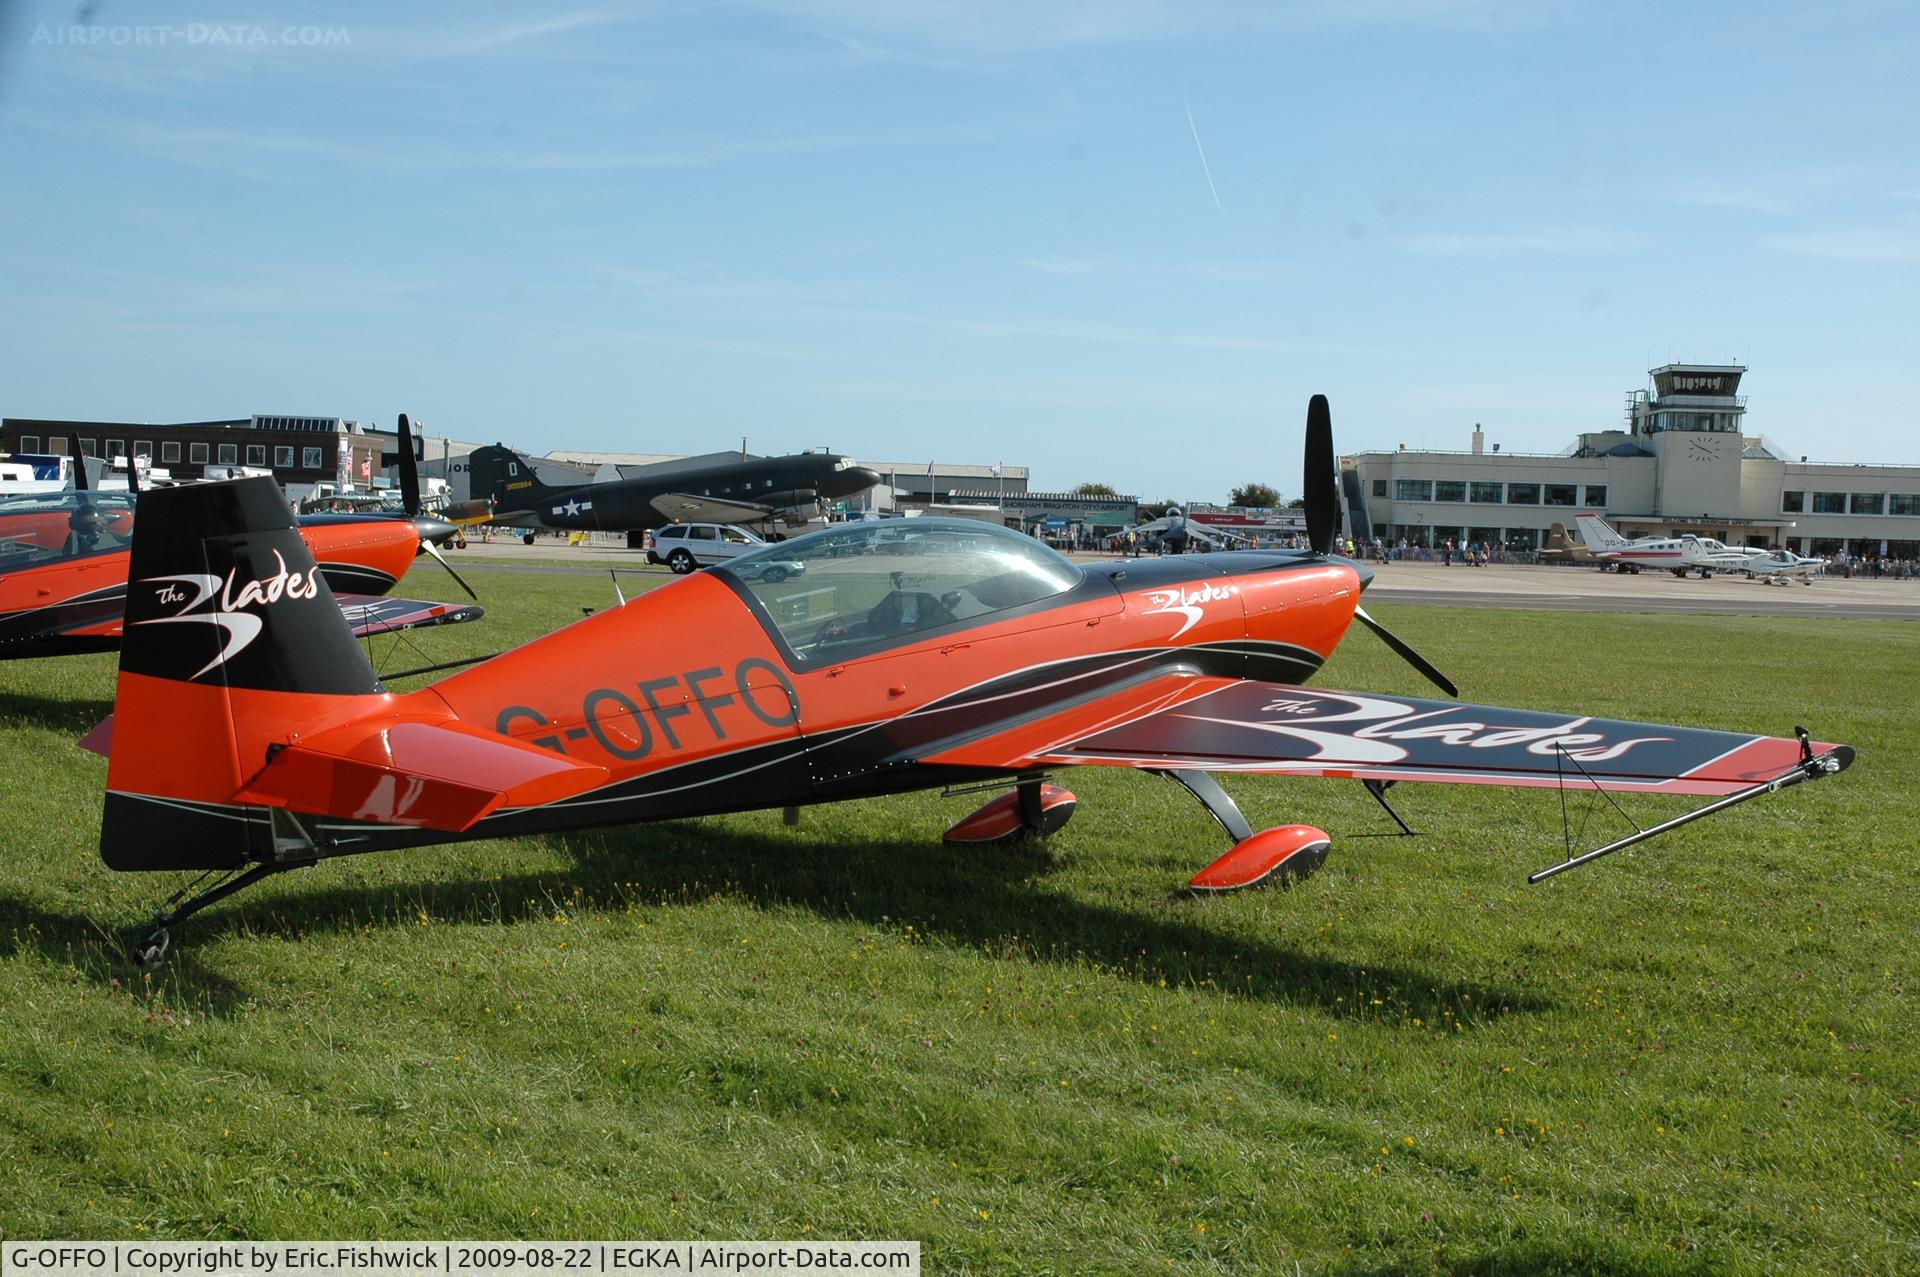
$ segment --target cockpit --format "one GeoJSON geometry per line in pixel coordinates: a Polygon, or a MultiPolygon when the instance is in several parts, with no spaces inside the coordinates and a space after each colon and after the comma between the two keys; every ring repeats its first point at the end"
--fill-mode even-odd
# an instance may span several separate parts
{"type": "Polygon", "coordinates": [[[0,569],[12,569],[126,550],[132,537],[133,503],[127,494],[67,491],[0,498],[0,569]]]}
{"type": "Polygon", "coordinates": [[[914,636],[1033,604],[1070,590],[1081,581],[1081,571],[1052,549],[1013,530],[967,519],[912,518],[848,523],[764,548],[714,568],[751,599],[799,662],[840,659],[910,641],[914,636]]]}

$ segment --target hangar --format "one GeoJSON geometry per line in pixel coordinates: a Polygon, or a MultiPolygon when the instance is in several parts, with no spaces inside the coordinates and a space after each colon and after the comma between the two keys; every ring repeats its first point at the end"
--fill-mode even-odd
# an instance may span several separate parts
{"type": "Polygon", "coordinates": [[[1342,487],[1354,536],[1432,546],[1446,541],[1499,543],[1515,549],[1538,548],[1556,520],[1569,527],[1580,512],[1600,513],[1625,536],[1700,534],[1735,545],[1782,546],[1804,553],[1920,558],[1920,466],[1807,462],[1765,436],[1744,433],[1747,399],[1738,392],[1746,367],[1733,364],[1670,363],[1650,370],[1651,387],[1628,393],[1623,428],[1584,434],[1558,454],[1519,454],[1486,448],[1484,431],[1475,425],[1470,451],[1398,450],[1359,453],[1341,458],[1342,487]]]}

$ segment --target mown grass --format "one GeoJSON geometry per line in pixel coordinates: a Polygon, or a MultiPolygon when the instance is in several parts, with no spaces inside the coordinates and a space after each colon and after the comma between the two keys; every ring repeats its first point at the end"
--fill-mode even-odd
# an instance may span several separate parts
{"type": "MultiPolygon", "coordinates": [[[[1899,1272],[1920,1269],[1920,1035],[1913,1017],[1915,714],[1920,628],[1898,623],[1552,614],[1397,607],[1384,618],[1458,679],[1470,699],[1785,733],[1796,720],[1862,751],[1847,776],[1739,809],[1537,888],[1522,878],[1560,855],[1560,809],[1553,793],[1403,786],[1395,801],[1424,836],[1401,840],[1355,784],[1229,778],[1256,826],[1301,818],[1336,834],[1327,869],[1300,888],[1195,902],[1174,889],[1225,844],[1178,787],[1131,773],[1073,772],[1080,815],[1042,848],[949,851],[937,835],[976,800],[927,794],[809,809],[796,830],[767,813],[426,850],[333,863],[271,881],[188,924],[168,968],[142,977],[121,956],[148,909],[181,881],[107,872],[94,851],[104,763],[71,745],[109,707],[111,658],[0,666],[0,734],[12,772],[0,823],[0,1226],[7,1236],[259,1236],[916,1237],[937,1272],[1899,1272]]],[[[486,572],[487,622],[428,635],[382,660],[390,669],[519,641],[611,600],[603,579],[486,572]]],[[[1367,635],[1357,633],[1320,681],[1419,694],[1418,679],[1367,635]]]]}

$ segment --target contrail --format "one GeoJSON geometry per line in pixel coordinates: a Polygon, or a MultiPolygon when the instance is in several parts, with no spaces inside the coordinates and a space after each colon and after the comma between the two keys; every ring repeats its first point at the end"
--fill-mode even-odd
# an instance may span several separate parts
{"type": "Polygon", "coordinates": [[[1183,97],[1183,104],[1186,108],[1187,117],[1207,182],[1217,208],[1221,208],[1220,200],[1212,178],[1201,141],[1198,134],[1189,103],[1183,97]]]}

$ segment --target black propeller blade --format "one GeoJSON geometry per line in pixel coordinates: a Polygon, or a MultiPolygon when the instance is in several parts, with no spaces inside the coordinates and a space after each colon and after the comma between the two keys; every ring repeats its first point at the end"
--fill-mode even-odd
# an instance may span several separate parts
{"type": "Polygon", "coordinates": [[[400,413],[398,421],[398,431],[400,480],[404,512],[410,517],[422,514],[422,504],[418,470],[409,418],[406,413],[400,413]]]}
{"type": "Polygon", "coordinates": [[[458,532],[455,526],[441,519],[423,516],[423,506],[414,439],[408,414],[400,413],[398,420],[399,469],[404,511],[421,533],[420,550],[434,558],[475,602],[478,596],[471,587],[456,571],[435,545],[435,539],[449,539],[458,532]]]}
{"type": "Polygon", "coordinates": [[[478,601],[478,596],[467,582],[462,578],[441,553],[431,540],[423,538],[420,543],[420,549],[435,559],[474,601],[478,601]]]}
{"type": "Polygon", "coordinates": [[[1305,502],[1308,541],[1315,553],[1326,554],[1333,548],[1336,532],[1339,506],[1329,405],[1325,395],[1316,394],[1310,399],[1305,439],[1302,495],[1305,502]]]}
{"type": "MultiPolygon", "coordinates": [[[[1303,488],[1309,544],[1316,553],[1327,554],[1333,547],[1337,533],[1339,502],[1329,403],[1325,396],[1317,394],[1310,399],[1304,448],[1303,488]]],[[[1354,615],[1405,660],[1450,697],[1459,697],[1458,688],[1444,674],[1360,607],[1355,607],[1354,615]]]]}
{"type": "Polygon", "coordinates": [[[1456,698],[1460,695],[1455,684],[1410,646],[1369,615],[1363,608],[1355,607],[1354,616],[1369,628],[1399,655],[1449,696],[1456,698]]]}

